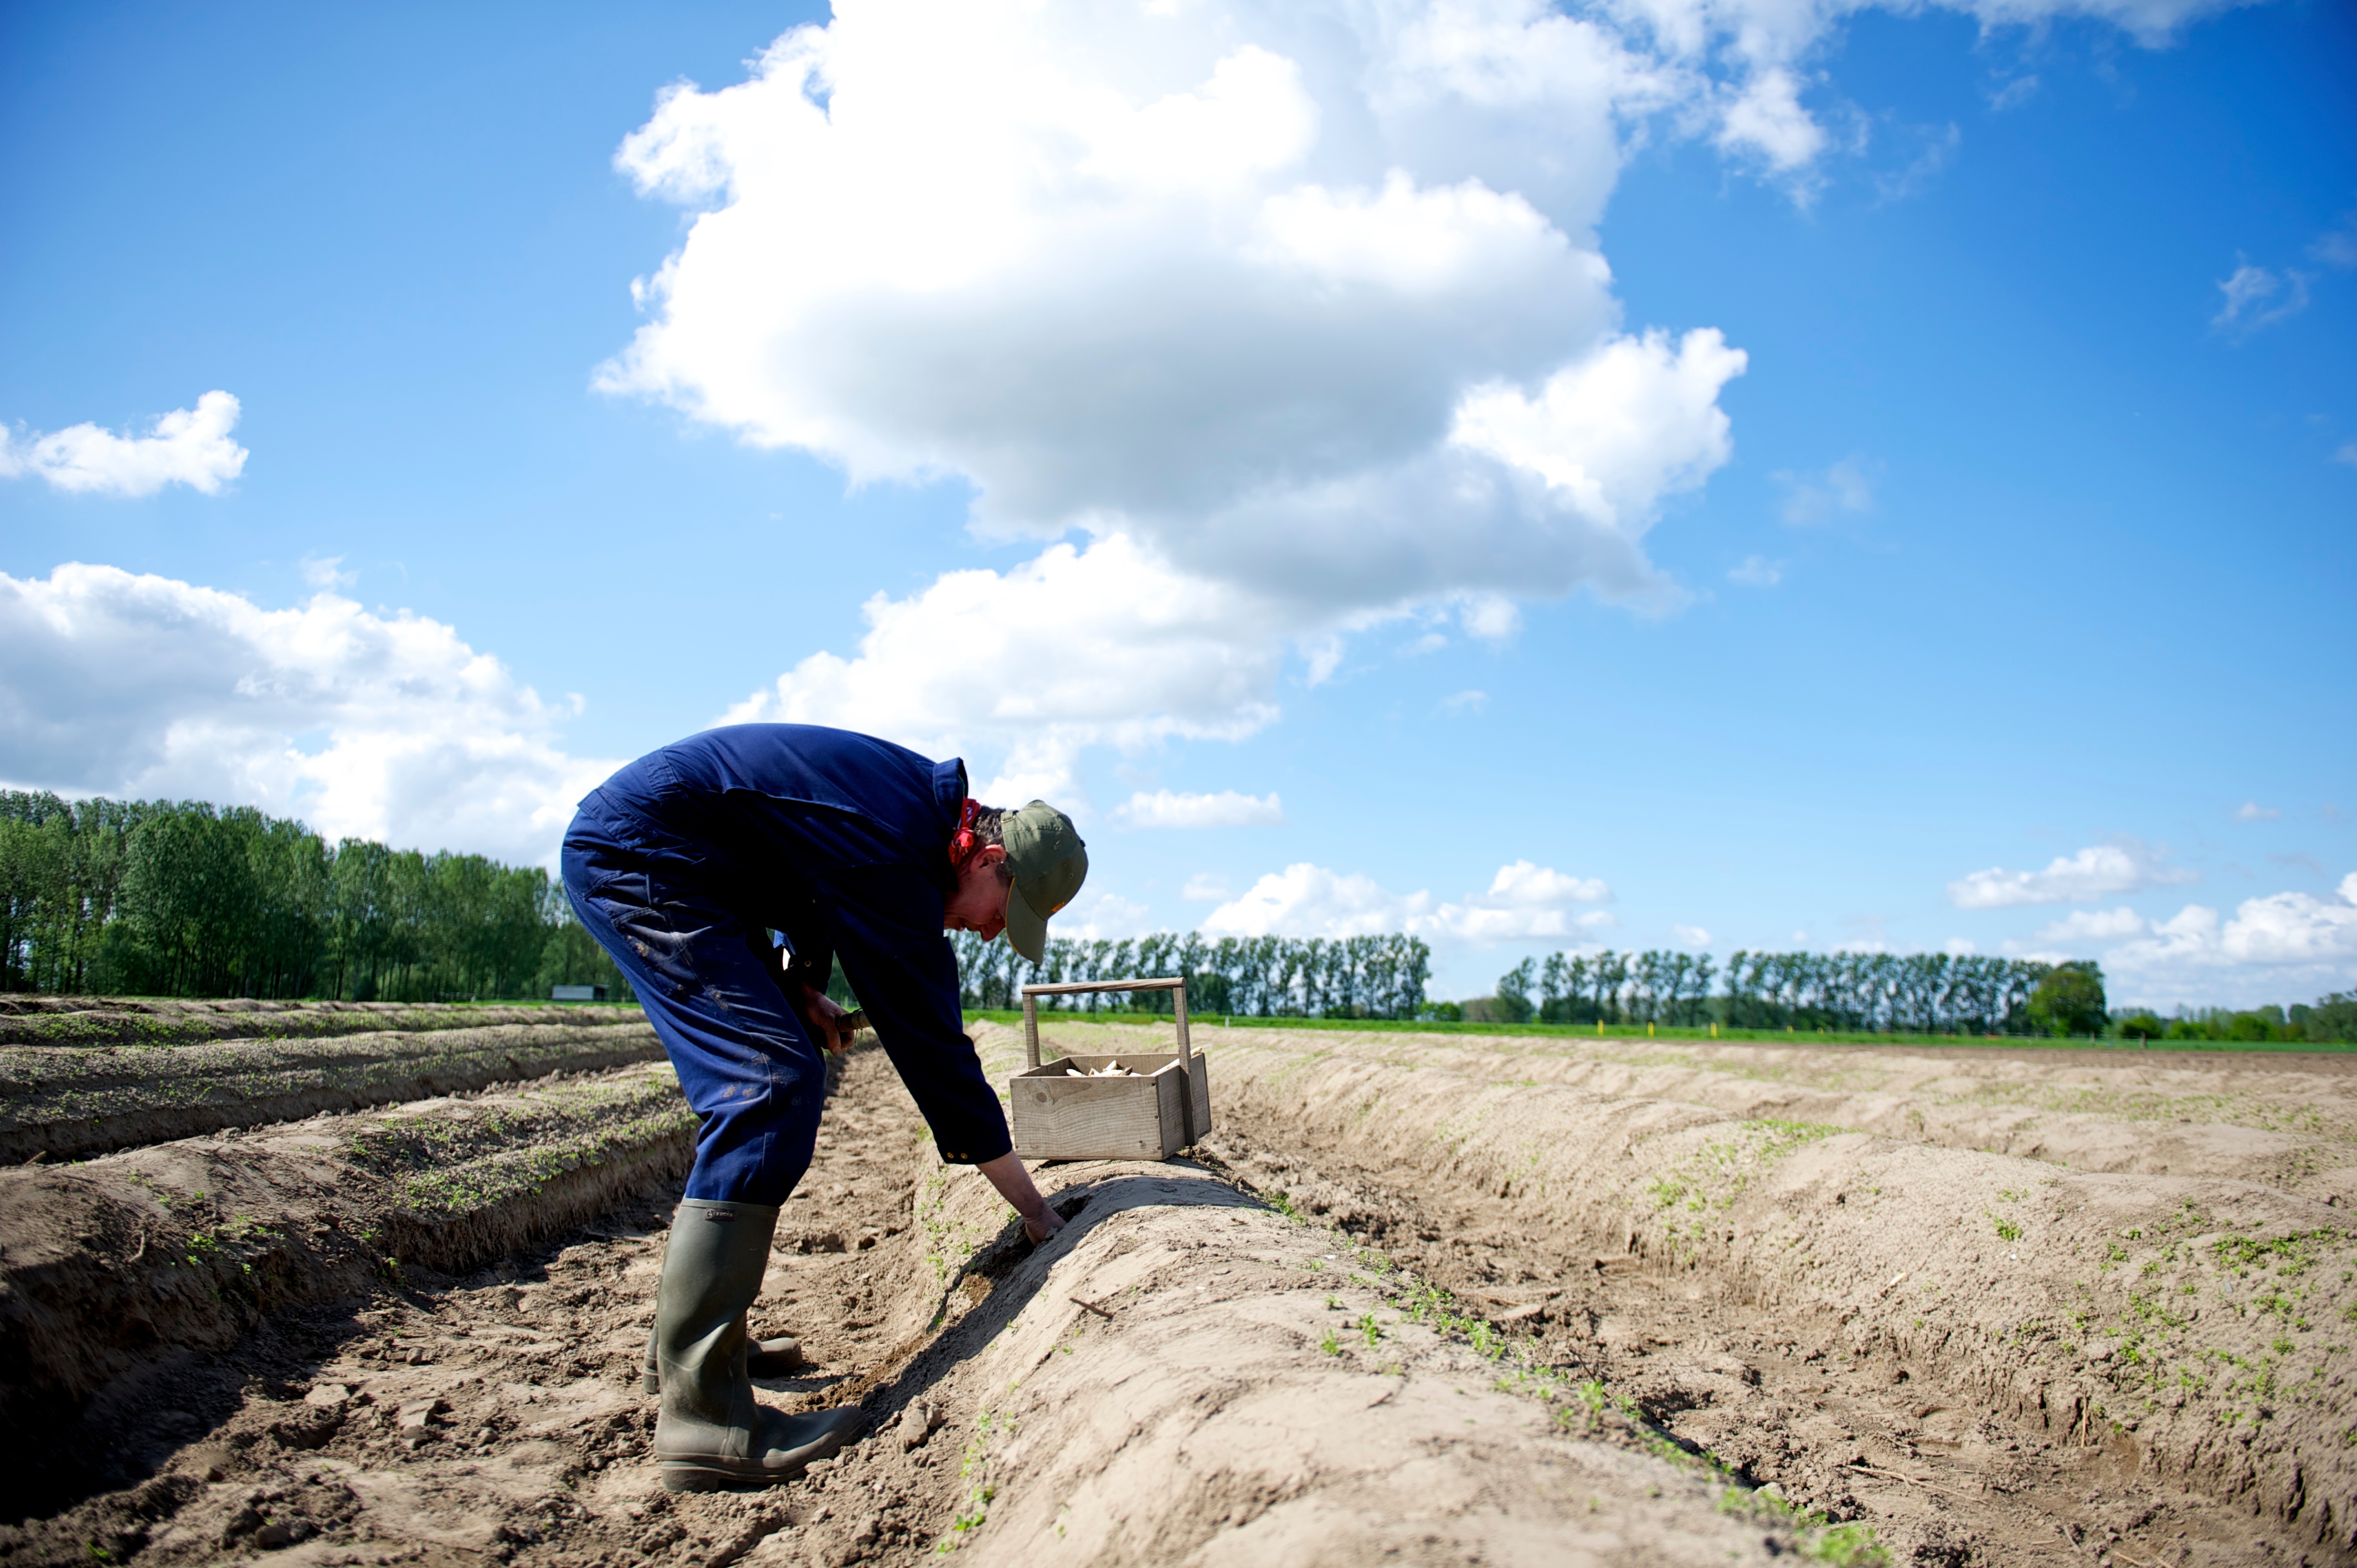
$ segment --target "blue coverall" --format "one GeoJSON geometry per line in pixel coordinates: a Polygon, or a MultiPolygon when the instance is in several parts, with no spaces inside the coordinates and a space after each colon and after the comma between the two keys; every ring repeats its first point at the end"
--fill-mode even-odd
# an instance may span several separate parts
{"type": "Polygon", "coordinates": [[[752,725],[713,729],[652,753],[618,771],[583,801],[562,846],[562,878],[577,916],[628,976],[701,1122],[685,1197],[772,1206],[783,1203],[810,1165],[824,1093],[823,1067],[787,988],[799,980],[823,993],[835,957],[948,1162],[985,1163],[1012,1148],[1004,1114],[963,1026],[956,961],[942,929],[944,902],[956,885],[947,851],[968,789],[963,761],[935,762],[874,737],[814,725],[752,725]],[[783,935],[793,961],[783,974],[770,931],[783,935]]]}

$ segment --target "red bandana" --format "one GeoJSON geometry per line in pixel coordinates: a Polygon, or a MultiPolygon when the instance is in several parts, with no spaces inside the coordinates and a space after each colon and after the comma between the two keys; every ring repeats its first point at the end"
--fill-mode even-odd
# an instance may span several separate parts
{"type": "Polygon", "coordinates": [[[953,866],[961,866],[976,850],[975,821],[981,807],[978,801],[969,798],[963,800],[958,825],[948,844],[949,857],[953,866]]]}

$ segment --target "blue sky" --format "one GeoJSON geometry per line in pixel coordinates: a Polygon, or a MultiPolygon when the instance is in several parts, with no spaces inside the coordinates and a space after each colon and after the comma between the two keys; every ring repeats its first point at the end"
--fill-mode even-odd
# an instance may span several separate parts
{"type": "Polygon", "coordinates": [[[739,5],[418,9],[392,19],[293,7],[13,6],[0,22],[7,243],[0,248],[0,780],[24,788],[252,800],[336,832],[544,860],[578,794],[614,763],[733,714],[841,722],[964,756],[1004,795],[1045,791],[1082,816],[1097,867],[1071,929],[1422,930],[1436,945],[1442,993],[1471,994],[1523,954],[1578,944],[1937,948],[2102,958],[2116,1001],[2288,1003],[2357,983],[2357,798],[2349,608],[2357,582],[2357,24],[2344,7],[2126,0],[1892,12],[1670,0],[1590,8],[1387,6],[1388,30],[1210,1],[1157,9],[861,7],[761,65],[761,52],[824,9],[739,5]]]}

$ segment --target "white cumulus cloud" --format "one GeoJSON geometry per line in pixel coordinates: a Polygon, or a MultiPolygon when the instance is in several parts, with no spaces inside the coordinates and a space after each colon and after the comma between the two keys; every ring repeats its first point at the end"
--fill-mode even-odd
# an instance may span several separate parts
{"type": "Polygon", "coordinates": [[[1146,905],[1108,892],[1083,897],[1053,918],[1050,933],[1057,938],[1084,940],[1124,939],[1141,935],[1157,928],[1146,905]]]}
{"type": "Polygon", "coordinates": [[[229,436],[242,413],[238,399],[223,390],[204,392],[193,410],[181,409],[158,416],[146,435],[119,435],[86,422],[48,434],[13,434],[0,427],[0,477],[37,476],[61,491],[137,498],[151,495],[176,482],[210,496],[239,477],[250,454],[229,436]]]}
{"type": "Polygon", "coordinates": [[[2212,970],[2247,965],[2278,971],[2287,984],[2303,982],[2319,988],[2346,986],[2357,974],[2357,872],[2342,878],[2335,894],[2320,897],[2294,891],[2244,900],[2229,918],[2207,906],[2187,905],[2177,916],[2151,926],[2148,935],[2109,950],[2105,964],[2131,973],[2165,976],[2190,968],[2212,970]]]}
{"type": "Polygon", "coordinates": [[[1429,912],[1429,894],[1395,895],[1363,875],[1340,873],[1308,863],[1299,863],[1261,876],[1244,894],[1212,909],[1200,929],[1211,936],[1254,936],[1275,935],[1340,937],[1395,932],[1429,912]]]}
{"type": "Polygon", "coordinates": [[[2050,943],[2079,943],[2113,940],[2141,934],[2147,929],[2143,918],[2125,906],[2107,910],[2074,910],[2061,919],[2044,926],[2035,936],[2038,940],[2050,943]]]}
{"type": "Polygon", "coordinates": [[[1570,876],[1524,859],[1499,868],[1484,898],[1492,907],[1503,908],[1557,908],[1573,903],[1596,903],[1609,901],[1612,894],[1601,879],[1570,876]]]}
{"type": "Polygon", "coordinates": [[[1827,134],[1800,101],[1802,83],[1793,71],[1773,63],[1754,70],[1741,87],[1727,96],[1716,141],[1722,150],[1758,156],[1778,172],[1791,173],[1813,163],[1827,145],[1827,134]]]}
{"type": "Polygon", "coordinates": [[[1210,794],[1165,790],[1135,792],[1115,813],[1118,819],[1135,827],[1188,829],[1282,825],[1285,819],[1279,797],[1275,792],[1262,798],[1228,790],[1210,794]]]}
{"type": "Polygon", "coordinates": [[[2108,896],[2195,880],[2195,874],[2167,865],[2164,853],[2133,838],[2123,837],[2109,844],[2087,847],[2070,856],[2057,857],[2043,871],[2032,872],[1991,868],[1971,874],[1946,886],[1952,904],[1960,908],[1997,908],[2060,903],[2086,903],[2108,896]]]}
{"type": "Polygon", "coordinates": [[[1711,941],[1711,933],[1706,929],[1691,925],[1674,924],[1671,929],[1674,939],[1682,945],[1689,947],[1707,948],[1711,941]]]}
{"type": "Polygon", "coordinates": [[[1437,940],[1486,944],[1534,937],[1561,937],[1611,921],[1604,910],[1573,914],[1572,905],[1603,903],[1612,896],[1602,880],[1575,877],[1523,859],[1500,868],[1487,891],[1453,902],[1437,902],[1429,892],[1394,893],[1363,875],[1338,873],[1306,862],[1260,877],[1245,893],[1213,909],[1200,929],[1214,936],[1282,935],[1338,937],[1402,931],[1437,940]]]}
{"type": "MultiPolygon", "coordinates": [[[[1330,671],[1343,635],[1419,607],[1455,605],[1474,637],[1511,636],[1519,599],[1578,590],[1662,607],[1679,596],[1643,550],[1663,504],[1728,460],[1732,438],[1717,394],[1746,361],[1715,329],[1625,332],[1592,231],[1620,162],[1622,113],[1659,99],[1663,84],[1610,27],[1529,5],[1415,8],[1393,16],[1219,5],[1135,10],[910,2],[840,5],[832,24],[786,34],[736,87],[670,90],[618,158],[642,190],[702,207],[680,249],[640,291],[651,318],[599,377],[609,391],[657,397],[757,445],[798,447],[840,465],[853,481],[962,479],[976,530],[996,538],[1086,533],[1088,544],[1007,575],[1070,591],[1117,558],[1133,607],[1168,597],[1211,607],[1237,656],[1205,699],[1174,702],[1153,678],[1127,693],[1119,724],[1236,734],[1263,723],[1275,667],[1289,650],[1330,671]]],[[[1105,614],[1094,622],[1109,688],[1155,655],[1160,632],[1105,614]]],[[[1114,721],[1057,679],[1026,718],[1084,738],[1114,721]]],[[[957,574],[908,602],[931,607],[960,594],[957,574]]]]}
{"type": "Polygon", "coordinates": [[[1592,27],[1574,80],[1536,94],[1585,92],[1551,127],[1564,177],[1542,182],[1523,146],[1492,156],[1425,122],[1520,133],[1534,105],[1490,105],[1410,70],[1392,41],[1233,7],[1168,16],[957,3],[844,6],[833,25],[789,33],[737,87],[669,91],[619,158],[645,191],[713,205],[644,292],[656,316],[600,377],[608,389],[658,396],[759,445],[797,446],[839,463],[856,482],[959,476],[973,486],[974,524],[993,535],[1129,534],[1179,570],[1296,603],[1305,615],[1460,596],[1557,594],[1586,585],[1622,598],[1663,592],[1641,543],[1663,498],[1697,483],[1729,455],[1718,391],[1745,363],[1715,332],[1620,334],[1608,267],[1587,236],[1620,155],[1612,113],[1624,53],[1592,27]]]}
{"type": "Polygon", "coordinates": [[[2255,800],[2248,800],[2234,811],[2233,820],[2239,822],[2278,820],[2284,815],[2280,809],[2261,806],[2255,800]]]}
{"type": "Polygon", "coordinates": [[[1259,599],[1230,586],[1177,575],[1129,538],[1116,535],[1082,548],[1061,543],[1008,573],[980,569],[950,573],[906,599],[877,594],[862,608],[868,627],[854,657],[814,652],[728,712],[721,722],[774,721],[838,725],[888,736],[932,756],[962,753],[978,744],[1005,760],[978,799],[1044,798],[1077,804],[1073,767],[1082,746],[1108,743],[1134,750],[1168,738],[1241,739],[1275,719],[1275,690],[1286,647],[1259,599]]]}
{"type": "MultiPolygon", "coordinates": [[[[1683,599],[1645,547],[1667,504],[1730,460],[1731,429],[1718,399],[1747,357],[1710,326],[1627,325],[1595,230],[1629,151],[1660,124],[1792,174],[1822,155],[1807,58],[1851,7],[1751,0],[1623,0],[1569,14],[1540,0],[1406,0],[1382,5],[1227,0],[1111,7],[1061,0],[839,0],[831,21],[780,37],[734,86],[667,88],[616,160],[642,192],[694,209],[683,242],[633,293],[649,319],[597,378],[609,392],[658,399],[756,446],[800,449],[840,467],[852,482],[960,483],[979,537],[1066,542],[1012,572],[952,574],[901,600],[877,600],[858,653],[812,655],[740,715],[829,717],[934,744],[1004,744],[1005,780],[1067,788],[1079,746],[1247,734],[1270,721],[1280,668],[1298,657],[1313,684],[1339,668],[1345,639],[1390,618],[1451,611],[1475,638],[1512,636],[1521,601],[1582,592],[1658,610],[1683,599]],[[1092,655],[1094,669],[1051,666],[1033,689],[914,660],[920,647],[959,648],[918,622],[971,631],[985,649],[1092,655]],[[1078,629],[1013,630],[987,594],[1052,608],[1078,629]]],[[[1971,0],[1961,7],[1992,24],[2091,13],[2158,41],[2212,0],[1971,0]]]]}
{"type": "Polygon", "coordinates": [[[529,862],[549,860],[577,800],[617,765],[566,755],[555,733],[571,706],[548,703],[446,625],[404,613],[385,617],[327,592],[295,608],[266,610],[234,594],[102,565],[64,564],[45,579],[0,576],[0,778],[14,786],[135,798],[175,797],[247,804],[301,818],[330,838],[366,835],[405,847],[468,850],[529,862]]]}

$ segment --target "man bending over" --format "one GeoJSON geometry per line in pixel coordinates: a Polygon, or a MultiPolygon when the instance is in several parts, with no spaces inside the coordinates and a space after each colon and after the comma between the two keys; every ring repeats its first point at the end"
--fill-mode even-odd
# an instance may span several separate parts
{"type": "Polygon", "coordinates": [[[707,731],[628,764],[584,800],[563,844],[563,880],[577,916],[630,979],[699,1120],[694,1159],[670,1235],[659,1287],[654,1344],[662,1402],[654,1445],[664,1486],[675,1492],[782,1482],[839,1449],[860,1420],[856,1409],[789,1415],[757,1403],[748,1374],[745,1316],[759,1293],[780,1208],[812,1161],[826,1083],[817,1047],[838,1051],[849,1043],[824,986],[836,959],[947,1162],[975,1165],[1018,1212],[1034,1243],[1061,1228],[1015,1155],[1003,1112],[963,1026],[958,972],[944,929],[998,935],[1036,963],[1046,948],[1046,920],[1076,895],[1088,871],[1084,846],[1068,816],[1039,800],[1006,812],[971,800],[963,761],[935,762],[875,737],[811,725],[748,725],[707,731]]]}

